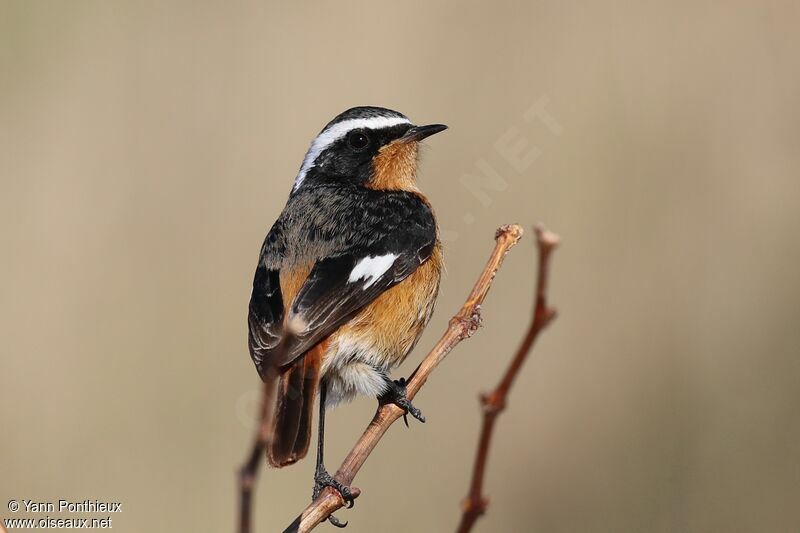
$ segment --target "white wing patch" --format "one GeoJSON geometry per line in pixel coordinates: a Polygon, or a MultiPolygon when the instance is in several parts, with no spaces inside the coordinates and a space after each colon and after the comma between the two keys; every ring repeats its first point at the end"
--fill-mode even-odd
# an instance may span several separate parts
{"type": "Polygon", "coordinates": [[[348,282],[352,283],[362,279],[366,280],[363,290],[369,287],[373,284],[388,270],[399,256],[394,254],[387,254],[380,256],[372,256],[363,258],[355,265],[348,278],[348,282]]]}
{"type": "Polygon", "coordinates": [[[378,116],[373,117],[350,119],[335,124],[323,131],[313,140],[304,160],[295,182],[294,190],[297,190],[308,172],[314,165],[317,158],[325,149],[352,130],[357,128],[372,129],[378,129],[385,128],[402,124],[411,124],[410,120],[404,117],[390,116],[391,117],[378,116]]]}

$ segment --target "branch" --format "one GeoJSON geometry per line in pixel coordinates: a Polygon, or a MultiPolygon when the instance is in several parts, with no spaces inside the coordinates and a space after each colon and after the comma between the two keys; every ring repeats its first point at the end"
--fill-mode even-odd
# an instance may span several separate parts
{"type": "MultiPolygon", "coordinates": [[[[458,343],[472,335],[481,324],[480,309],[497,271],[500,267],[508,250],[518,242],[522,234],[522,228],[517,225],[507,225],[498,229],[495,237],[496,245],[485,267],[461,309],[450,321],[448,329],[410,377],[406,392],[408,399],[412,400],[422,387],[432,372],[458,343]]],[[[378,408],[371,422],[349,453],[336,473],[335,479],[345,485],[350,485],[363,464],[391,425],[404,415],[404,410],[393,404],[385,404],[378,408]]],[[[310,531],[338,509],[344,506],[344,502],[338,491],[328,487],[291,523],[284,533],[304,533],[310,531]]],[[[358,489],[353,489],[355,495],[358,489]]]]}
{"type": "MultiPolygon", "coordinates": [[[[240,498],[239,515],[239,533],[252,533],[252,499],[259,466],[265,454],[267,445],[272,436],[272,403],[275,396],[275,379],[265,379],[262,386],[262,398],[258,425],[249,457],[239,470],[238,485],[240,498]]],[[[273,368],[269,372],[275,372],[273,368]]]]}
{"type": "Polygon", "coordinates": [[[547,306],[547,290],[550,252],[559,244],[559,236],[548,231],[541,225],[536,225],[535,230],[539,255],[535,306],[531,323],[525,336],[503,377],[493,392],[480,394],[480,401],[483,412],[483,422],[468,495],[463,504],[463,512],[457,533],[468,533],[481,515],[485,513],[489,503],[488,498],[481,495],[488,454],[495,422],[498,415],[506,408],[506,399],[516,377],[539,334],[556,316],[556,309],[547,306]]]}

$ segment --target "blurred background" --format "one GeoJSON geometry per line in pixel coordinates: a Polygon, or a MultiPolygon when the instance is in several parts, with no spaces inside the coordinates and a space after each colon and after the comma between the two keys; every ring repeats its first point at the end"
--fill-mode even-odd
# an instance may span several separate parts
{"type": "MultiPolygon", "coordinates": [[[[438,211],[448,266],[436,313],[417,350],[396,375],[408,375],[457,310],[488,255],[498,224],[544,222],[564,239],[553,261],[551,299],[561,316],[543,335],[520,376],[497,430],[485,487],[492,504],[477,532],[779,532],[800,530],[800,327],[800,67],[797,2],[407,2],[382,6],[371,2],[116,2],[0,1],[0,336],[0,517],[9,518],[6,500],[95,499],[124,502],[112,525],[120,532],[232,531],[235,523],[235,471],[249,451],[259,383],[246,349],[246,307],[260,244],[284,203],[309,142],[329,119],[350,106],[370,104],[398,109],[420,123],[443,122],[451,129],[429,140],[418,180],[438,211]]],[[[451,354],[416,400],[429,423],[393,426],[355,481],[364,492],[352,511],[339,511],[351,531],[453,531],[466,490],[479,427],[478,392],[494,386],[526,327],[532,305],[535,253],[531,231],[505,264],[484,307],[485,328],[451,354]]],[[[263,471],[256,495],[257,531],[280,531],[307,503],[311,490],[313,460],[288,469],[263,471]]],[[[327,459],[333,471],[372,415],[375,401],[364,399],[333,412],[328,421],[327,459]]]]}

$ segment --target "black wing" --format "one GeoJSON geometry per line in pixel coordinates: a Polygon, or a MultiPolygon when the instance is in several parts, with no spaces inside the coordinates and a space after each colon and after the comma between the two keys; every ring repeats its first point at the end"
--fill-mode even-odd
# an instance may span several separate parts
{"type": "Polygon", "coordinates": [[[323,187],[314,194],[302,190],[292,197],[265,241],[254,280],[249,312],[249,342],[251,356],[262,378],[267,364],[282,367],[297,359],[385,291],[404,279],[429,258],[436,243],[437,233],[431,209],[416,195],[403,192],[375,192],[363,188],[323,187]],[[305,262],[314,249],[320,252],[310,273],[291,306],[288,317],[283,316],[284,304],[279,281],[280,269],[305,262]]]}
{"type": "Polygon", "coordinates": [[[259,373],[263,377],[264,362],[270,354],[278,345],[281,339],[281,324],[283,316],[283,304],[279,281],[279,272],[275,270],[269,270],[261,260],[255,274],[248,316],[249,334],[248,338],[251,357],[259,373]]]}
{"type": "Polygon", "coordinates": [[[279,355],[281,359],[274,362],[279,366],[290,364],[348,320],[382,293],[405,279],[430,257],[435,244],[435,232],[427,238],[418,240],[410,247],[385,247],[361,254],[350,253],[345,255],[326,258],[316,263],[296,298],[286,319],[292,334],[288,348],[279,355]]]}

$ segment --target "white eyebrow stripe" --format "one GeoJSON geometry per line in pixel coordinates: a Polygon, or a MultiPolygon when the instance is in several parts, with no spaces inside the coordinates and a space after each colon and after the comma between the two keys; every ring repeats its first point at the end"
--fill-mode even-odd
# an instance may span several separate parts
{"type": "Polygon", "coordinates": [[[348,282],[352,283],[362,279],[366,280],[363,290],[369,287],[373,284],[388,270],[399,256],[395,254],[387,254],[382,256],[371,256],[363,258],[355,265],[348,278],[348,282]]]}
{"type": "Polygon", "coordinates": [[[354,129],[360,128],[371,129],[378,129],[390,127],[402,124],[411,124],[410,120],[404,117],[391,117],[378,116],[374,117],[349,119],[335,124],[321,132],[312,142],[295,181],[294,190],[297,190],[307,173],[313,166],[316,159],[325,149],[354,129]]]}

